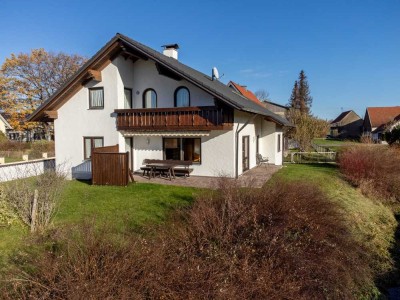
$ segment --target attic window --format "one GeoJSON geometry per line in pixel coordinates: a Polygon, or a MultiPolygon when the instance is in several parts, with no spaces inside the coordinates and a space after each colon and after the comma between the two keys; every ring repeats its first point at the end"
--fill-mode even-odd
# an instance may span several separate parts
{"type": "Polygon", "coordinates": [[[102,87],[98,88],[89,88],[89,109],[103,109],[104,107],[104,88],[102,87]]]}
{"type": "Polygon", "coordinates": [[[176,89],[175,94],[175,107],[189,107],[190,105],[190,95],[189,90],[185,87],[180,87],[176,89]]]}

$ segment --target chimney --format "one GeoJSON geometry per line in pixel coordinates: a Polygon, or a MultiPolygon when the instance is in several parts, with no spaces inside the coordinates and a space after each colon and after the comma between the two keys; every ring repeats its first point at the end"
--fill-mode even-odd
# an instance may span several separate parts
{"type": "Polygon", "coordinates": [[[178,53],[179,45],[177,44],[168,44],[161,46],[164,47],[163,54],[166,56],[171,57],[177,60],[178,60],[178,53]]]}

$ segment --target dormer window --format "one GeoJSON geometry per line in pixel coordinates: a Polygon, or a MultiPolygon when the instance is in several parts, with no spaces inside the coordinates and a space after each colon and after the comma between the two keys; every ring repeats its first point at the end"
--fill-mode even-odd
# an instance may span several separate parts
{"type": "Polygon", "coordinates": [[[157,106],[157,96],[156,92],[152,89],[147,89],[143,94],[143,108],[156,108],[157,106]]]}
{"type": "Polygon", "coordinates": [[[89,88],[89,109],[103,109],[104,107],[104,88],[102,87],[98,87],[100,88],[89,88]]]}
{"type": "Polygon", "coordinates": [[[175,102],[174,100],[175,107],[189,107],[190,105],[190,94],[189,90],[185,87],[180,87],[176,89],[175,94],[175,102]]]}

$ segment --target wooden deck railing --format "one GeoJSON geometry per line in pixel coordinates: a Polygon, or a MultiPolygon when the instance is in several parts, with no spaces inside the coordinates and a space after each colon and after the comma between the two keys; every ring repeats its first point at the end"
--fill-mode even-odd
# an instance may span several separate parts
{"type": "Polygon", "coordinates": [[[201,107],[160,108],[142,109],[116,109],[117,117],[117,129],[120,130],[214,130],[233,129],[233,111],[228,108],[221,108],[214,106],[203,106],[201,107]]]}

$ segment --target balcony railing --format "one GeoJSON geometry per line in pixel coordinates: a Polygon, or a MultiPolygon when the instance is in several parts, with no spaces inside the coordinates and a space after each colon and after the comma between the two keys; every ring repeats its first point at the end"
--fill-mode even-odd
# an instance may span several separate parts
{"type": "Polygon", "coordinates": [[[120,130],[191,130],[216,130],[233,129],[233,111],[228,108],[222,108],[214,106],[203,106],[200,107],[159,108],[139,109],[116,109],[117,117],[117,129],[120,130]]]}

